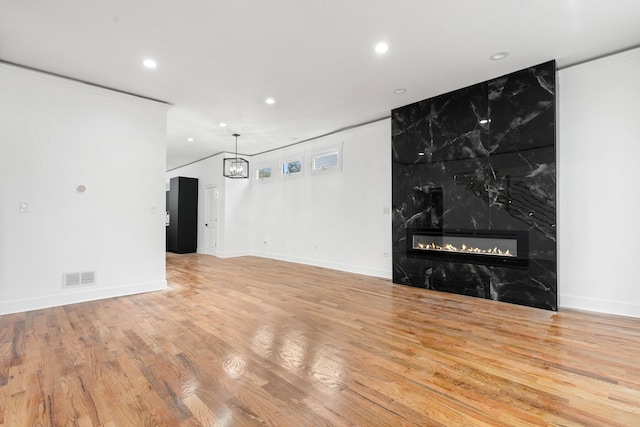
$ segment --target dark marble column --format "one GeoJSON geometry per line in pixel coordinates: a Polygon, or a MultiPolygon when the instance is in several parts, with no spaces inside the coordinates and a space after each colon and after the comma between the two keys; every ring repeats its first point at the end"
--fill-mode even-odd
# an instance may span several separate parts
{"type": "Polygon", "coordinates": [[[557,309],[556,284],[555,119],[555,62],[551,61],[528,69],[393,110],[392,114],[393,232],[393,281],[397,283],[474,296],[553,310],[557,309]],[[528,264],[526,268],[514,268],[470,262],[455,262],[411,257],[407,250],[406,231],[413,228],[432,230],[511,230],[528,232],[528,264]]]}

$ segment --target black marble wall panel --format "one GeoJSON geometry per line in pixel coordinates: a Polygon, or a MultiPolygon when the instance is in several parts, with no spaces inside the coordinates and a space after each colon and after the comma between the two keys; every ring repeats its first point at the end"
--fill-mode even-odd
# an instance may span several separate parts
{"type": "Polygon", "coordinates": [[[398,283],[553,310],[557,310],[556,261],[555,61],[551,61],[521,71],[396,109],[392,111],[393,249],[393,282],[398,283]],[[527,231],[529,238],[529,263],[526,269],[414,258],[408,255],[406,244],[407,227],[437,230],[471,229],[480,230],[510,230],[527,231]]]}

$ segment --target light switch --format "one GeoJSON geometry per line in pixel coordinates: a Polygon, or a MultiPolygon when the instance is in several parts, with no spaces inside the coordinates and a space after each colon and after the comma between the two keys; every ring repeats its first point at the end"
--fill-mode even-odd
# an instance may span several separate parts
{"type": "Polygon", "coordinates": [[[28,204],[25,202],[20,202],[19,205],[19,212],[23,212],[24,213],[28,212],[28,204]]]}

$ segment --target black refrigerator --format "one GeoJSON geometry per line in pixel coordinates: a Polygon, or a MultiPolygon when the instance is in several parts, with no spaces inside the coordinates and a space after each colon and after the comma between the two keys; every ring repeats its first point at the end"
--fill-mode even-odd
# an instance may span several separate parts
{"type": "Polygon", "coordinates": [[[167,194],[167,204],[166,251],[183,254],[196,252],[197,248],[197,221],[198,199],[198,178],[176,177],[170,180],[170,188],[167,194]]]}

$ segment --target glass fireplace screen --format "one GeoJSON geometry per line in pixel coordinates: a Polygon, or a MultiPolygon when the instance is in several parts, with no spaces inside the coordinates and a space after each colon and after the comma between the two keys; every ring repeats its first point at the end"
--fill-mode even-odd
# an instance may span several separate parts
{"type": "Polygon", "coordinates": [[[497,237],[471,236],[431,235],[425,235],[413,234],[413,250],[475,255],[503,257],[518,257],[518,243],[517,238],[497,237]]]}

